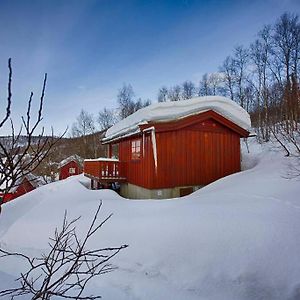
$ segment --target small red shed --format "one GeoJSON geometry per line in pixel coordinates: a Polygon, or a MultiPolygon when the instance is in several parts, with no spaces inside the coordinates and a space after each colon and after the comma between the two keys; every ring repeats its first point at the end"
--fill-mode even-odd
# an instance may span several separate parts
{"type": "Polygon", "coordinates": [[[59,167],[59,180],[65,179],[71,176],[81,174],[83,167],[82,169],[83,160],[80,156],[76,155],[73,155],[69,157],[60,162],[59,167]]]}
{"type": "Polygon", "coordinates": [[[32,174],[27,174],[18,180],[15,184],[15,186],[10,189],[9,192],[4,195],[3,194],[1,195],[0,193],[0,197],[3,197],[2,202],[4,203],[12,200],[16,198],[33,190],[42,185],[42,181],[37,177],[32,174]]]}
{"type": "Polygon", "coordinates": [[[157,103],[141,109],[108,129],[102,143],[108,144],[109,159],[85,160],[84,165],[84,174],[92,179],[93,186],[106,183],[119,182],[121,186],[120,195],[129,198],[172,198],[186,195],[218,179],[233,173],[240,171],[240,138],[248,137],[251,124],[249,114],[239,105],[228,98],[217,96],[208,96],[206,97],[199,97],[184,101],[157,103]]]}

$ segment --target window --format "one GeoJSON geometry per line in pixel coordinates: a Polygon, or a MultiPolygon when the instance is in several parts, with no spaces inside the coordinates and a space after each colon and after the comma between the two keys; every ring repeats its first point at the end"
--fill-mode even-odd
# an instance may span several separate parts
{"type": "Polygon", "coordinates": [[[134,139],[131,143],[131,157],[133,160],[137,160],[141,158],[141,140],[139,139],[135,140],[134,139]]]}
{"type": "Polygon", "coordinates": [[[119,156],[119,144],[112,144],[112,151],[111,155],[112,153],[112,158],[117,158],[118,160],[119,156]]]}
{"type": "Polygon", "coordinates": [[[76,173],[76,169],[74,168],[69,168],[69,174],[75,174],[76,173]]]}

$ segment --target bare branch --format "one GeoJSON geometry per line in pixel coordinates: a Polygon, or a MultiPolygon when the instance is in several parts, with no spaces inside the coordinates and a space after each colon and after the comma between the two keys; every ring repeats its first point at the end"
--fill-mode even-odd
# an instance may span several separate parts
{"type": "MultiPolygon", "coordinates": [[[[47,79],[47,72],[44,77],[37,115],[37,118],[33,124],[31,124],[32,103],[33,99],[33,93],[31,92],[28,101],[26,115],[21,117],[22,124],[19,131],[15,132],[15,127],[13,122],[10,118],[10,123],[11,133],[9,137],[0,139],[0,194],[4,194],[4,200],[6,194],[18,185],[23,178],[36,170],[43,160],[51,153],[55,146],[62,138],[66,134],[67,128],[62,135],[55,137],[52,129],[51,136],[45,136],[45,131],[43,126],[38,136],[36,132],[43,119],[42,115],[44,102],[47,79]],[[25,135],[22,134],[24,128],[25,135]]],[[[6,115],[0,123],[0,128],[7,122],[11,113],[12,95],[11,89],[12,85],[12,75],[11,58],[8,61],[9,74],[8,85],[8,93],[6,111],[6,115]]]]}
{"type": "Polygon", "coordinates": [[[31,258],[21,253],[11,252],[0,249],[1,257],[19,257],[26,260],[29,266],[29,270],[21,274],[17,280],[19,287],[0,291],[0,297],[7,296],[11,296],[12,299],[26,295],[30,295],[32,300],[37,299],[50,299],[55,296],[56,297],[66,299],[101,299],[100,295],[92,295],[84,296],[85,289],[89,281],[96,277],[112,271],[118,268],[110,263],[111,259],[115,256],[122,250],[128,247],[128,245],[123,245],[116,247],[99,248],[91,250],[87,249],[87,244],[91,237],[95,235],[98,231],[112,215],[107,216],[102,222],[98,222],[99,213],[102,205],[101,201],[86,233],[81,241],[78,237],[76,230],[76,224],[80,217],[76,218],[71,221],[67,220],[67,211],[65,212],[61,230],[56,229],[53,237],[50,237],[49,247],[50,247],[48,254],[44,254],[39,258],[31,258]]]}
{"type": "Polygon", "coordinates": [[[9,74],[8,81],[8,94],[7,99],[6,114],[2,121],[0,123],[0,129],[3,126],[9,117],[11,113],[11,104],[12,94],[11,90],[12,80],[12,71],[11,62],[11,58],[9,58],[8,63],[9,74]]]}

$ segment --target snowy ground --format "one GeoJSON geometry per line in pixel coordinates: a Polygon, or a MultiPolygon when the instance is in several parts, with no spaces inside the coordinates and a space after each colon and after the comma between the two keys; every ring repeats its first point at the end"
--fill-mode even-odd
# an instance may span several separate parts
{"type": "MultiPolygon", "coordinates": [[[[252,141],[250,145],[250,154],[243,155],[243,165],[247,170],[224,178],[186,197],[179,199],[150,201],[146,200],[126,200],[109,190],[95,191],[88,190],[80,183],[86,180],[81,175],[42,187],[14,201],[3,206],[3,212],[0,218],[0,243],[3,248],[38,255],[47,248],[47,238],[52,234],[55,227],[61,223],[65,208],[73,217],[81,215],[82,219],[77,225],[84,230],[98,205],[99,200],[103,199],[103,209],[101,214],[103,218],[112,212],[113,216],[90,246],[117,246],[125,243],[130,245],[112,261],[119,266],[118,270],[99,278],[89,289],[108,299],[166,299],[245,300],[252,299],[293,300],[300,299],[300,182],[296,179],[285,179],[289,163],[293,163],[292,158],[285,158],[281,152],[270,149],[270,145],[261,146],[252,141]]],[[[9,286],[11,281],[22,269],[21,261],[0,261],[0,290],[9,286]]]]}

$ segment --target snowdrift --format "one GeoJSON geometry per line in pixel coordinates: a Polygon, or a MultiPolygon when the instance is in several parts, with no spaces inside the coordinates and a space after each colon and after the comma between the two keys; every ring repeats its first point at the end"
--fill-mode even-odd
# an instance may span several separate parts
{"type": "MultiPolygon", "coordinates": [[[[127,300],[132,299],[165,299],[248,300],[252,299],[293,300],[300,299],[300,199],[300,183],[295,179],[288,180],[283,177],[289,160],[280,153],[269,149],[261,150],[259,145],[250,145],[250,154],[246,155],[245,164],[249,166],[249,161],[257,163],[253,168],[224,178],[184,198],[168,200],[127,200],[108,190],[90,191],[81,183],[87,181],[81,175],[42,187],[4,206],[0,221],[0,244],[7,249],[22,251],[28,254],[36,255],[47,249],[47,240],[56,226],[61,224],[65,208],[69,211],[70,218],[82,215],[78,228],[83,231],[87,228],[100,200],[104,201],[101,214],[103,218],[112,212],[113,216],[96,238],[91,242],[90,247],[116,246],[126,243],[129,247],[113,259],[119,269],[96,280],[89,287],[89,292],[100,294],[105,299],[127,300]]],[[[0,289],[7,288],[9,283],[25,267],[21,261],[0,260],[0,289]]]]}

